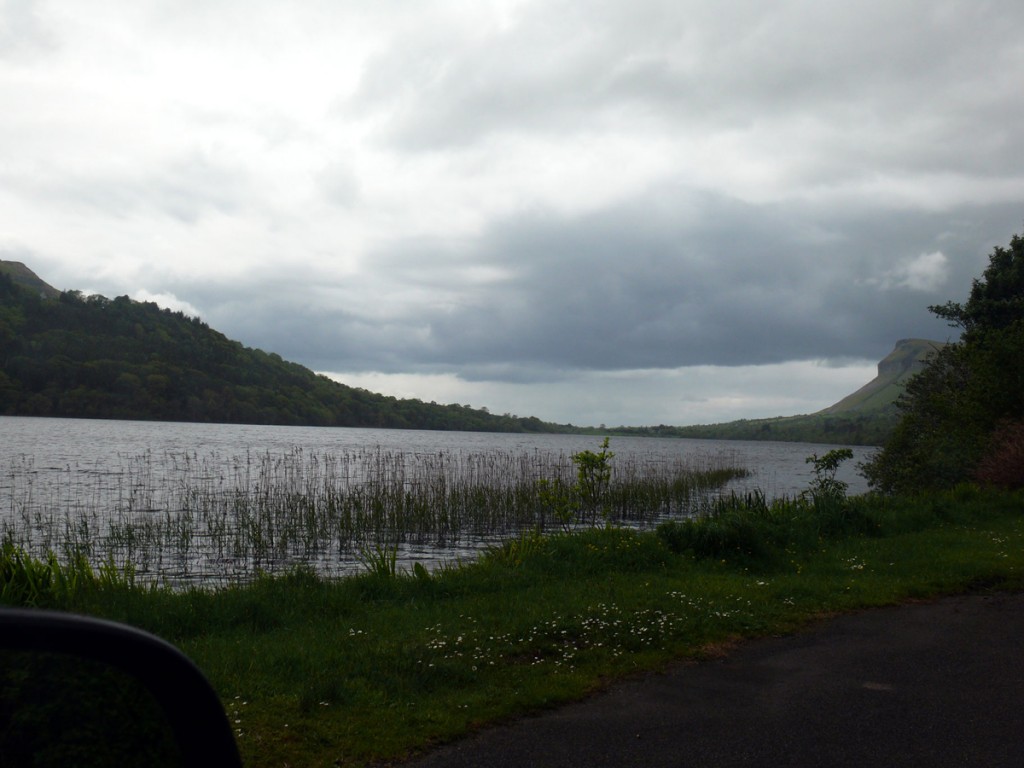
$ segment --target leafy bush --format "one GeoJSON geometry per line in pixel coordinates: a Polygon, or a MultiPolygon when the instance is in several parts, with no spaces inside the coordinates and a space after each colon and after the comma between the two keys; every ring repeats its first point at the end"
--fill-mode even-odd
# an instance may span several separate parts
{"type": "Polygon", "coordinates": [[[479,562],[481,568],[495,567],[524,570],[536,574],[574,574],[580,576],[592,576],[646,571],[659,568],[667,563],[671,553],[663,539],[644,535],[632,529],[612,527],[585,528],[572,533],[546,536],[536,532],[531,532],[488,549],[479,562]]]}
{"type": "Polygon", "coordinates": [[[587,450],[574,454],[572,460],[577,469],[577,479],[576,490],[580,500],[582,512],[588,517],[591,524],[595,523],[599,513],[606,518],[605,502],[611,479],[611,459],[615,456],[609,449],[609,437],[604,437],[599,453],[587,450]]]}
{"type": "Polygon", "coordinates": [[[812,549],[825,539],[836,539],[852,535],[875,535],[879,529],[873,506],[858,499],[852,500],[846,496],[847,484],[835,478],[841,463],[853,457],[851,449],[834,449],[820,457],[815,454],[806,459],[814,466],[815,476],[808,489],[795,499],[781,498],[769,503],[760,491],[741,496],[734,494],[716,499],[696,518],[664,523],[657,528],[657,534],[674,553],[687,552],[699,559],[739,560],[753,565],[767,566],[779,559],[782,552],[793,549],[812,549]]]}
{"type": "Polygon", "coordinates": [[[993,433],[988,449],[975,470],[975,477],[980,483],[1011,489],[1024,489],[1024,421],[1014,421],[1005,423],[993,433]]]}
{"type": "Polygon", "coordinates": [[[830,450],[819,458],[816,453],[806,459],[806,463],[813,464],[815,476],[804,496],[814,501],[845,501],[848,483],[837,480],[835,476],[841,463],[854,457],[852,450],[848,448],[830,450]]]}
{"type": "Polygon", "coordinates": [[[564,531],[569,532],[574,525],[582,523],[596,525],[599,515],[603,520],[608,520],[608,499],[611,483],[611,460],[615,454],[609,450],[609,438],[605,436],[599,452],[586,450],[573,454],[571,459],[576,468],[576,482],[570,485],[556,477],[552,480],[542,479],[537,483],[538,496],[541,503],[561,525],[564,531]]]}
{"type": "Polygon", "coordinates": [[[659,525],[656,530],[657,536],[675,553],[689,553],[698,559],[740,560],[763,564],[772,559],[775,550],[771,545],[776,540],[778,503],[768,504],[763,493],[757,491],[742,497],[734,494],[716,499],[697,517],[679,521],[668,521],[659,525]]]}

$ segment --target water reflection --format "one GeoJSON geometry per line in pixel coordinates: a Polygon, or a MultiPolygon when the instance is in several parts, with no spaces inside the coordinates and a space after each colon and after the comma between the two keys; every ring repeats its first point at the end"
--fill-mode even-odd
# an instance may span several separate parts
{"type": "MultiPolygon", "coordinates": [[[[36,552],[83,553],[95,561],[133,562],[142,575],[155,573],[178,584],[228,580],[301,562],[329,575],[361,571],[360,553],[367,548],[396,546],[400,567],[410,569],[417,561],[430,570],[448,562],[471,558],[481,549],[526,527],[549,527],[551,522],[523,516],[522,505],[513,511],[512,499],[520,486],[527,487],[553,471],[572,474],[571,454],[597,448],[598,438],[572,435],[533,435],[128,422],[0,417],[0,534],[36,552]],[[497,489],[486,505],[471,495],[483,487],[497,489]],[[499,510],[481,518],[483,508],[499,510]],[[393,509],[402,508],[401,523],[393,509]]],[[[758,487],[770,497],[800,493],[812,476],[805,457],[826,452],[831,446],[648,438],[612,438],[613,466],[621,473],[670,473],[736,466],[747,468],[751,475],[726,486],[741,493],[758,487]]],[[[655,502],[632,524],[649,526],[666,515],[685,514],[692,498],[655,502]]],[[[863,480],[848,463],[839,478],[851,484],[851,493],[864,490],[863,480]]]]}

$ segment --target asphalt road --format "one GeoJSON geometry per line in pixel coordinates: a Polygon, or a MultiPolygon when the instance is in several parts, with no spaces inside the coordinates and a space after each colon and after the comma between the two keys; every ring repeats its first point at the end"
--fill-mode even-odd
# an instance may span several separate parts
{"type": "Polygon", "coordinates": [[[824,621],[797,635],[745,642],[720,660],[677,665],[664,674],[648,675],[617,685],[583,702],[484,731],[408,764],[414,768],[604,766],[828,766],[832,767],[903,766],[942,768],[955,766],[1024,767],[1024,594],[963,596],[868,611],[824,621]]]}

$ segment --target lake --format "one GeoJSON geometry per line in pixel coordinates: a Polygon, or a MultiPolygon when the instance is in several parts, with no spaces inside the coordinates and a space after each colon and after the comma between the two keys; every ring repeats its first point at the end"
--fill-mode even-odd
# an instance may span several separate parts
{"type": "MultiPolygon", "coordinates": [[[[385,489],[362,505],[361,514],[387,514],[376,508],[393,503],[408,505],[426,486],[440,486],[446,500],[460,483],[507,486],[511,496],[517,484],[533,483],[551,469],[572,472],[571,454],[600,448],[600,438],[576,435],[541,435],[0,417],[0,532],[33,551],[83,551],[92,559],[132,560],[143,576],[154,573],[177,582],[230,580],[258,568],[278,568],[296,560],[333,575],[361,570],[366,549],[396,544],[400,568],[419,562],[429,568],[473,555],[482,546],[516,533],[517,520],[506,516],[480,521],[431,520],[428,527],[396,530],[390,518],[382,518],[377,531],[357,530],[355,547],[338,542],[337,526],[351,524],[349,511],[339,511],[338,499],[348,499],[370,484],[385,489]],[[247,529],[244,544],[238,536],[239,527],[247,529]]],[[[724,491],[760,491],[770,498],[800,494],[814,475],[805,458],[840,446],[794,443],[612,437],[612,469],[621,474],[741,467],[750,475],[730,481],[724,491]]],[[[868,489],[855,467],[875,449],[852,446],[855,458],[836,475],[856,494],[868,489]]],[[[685,507],[672,506],[670,514],[685,514],[685,507]]],[[[433,509],[414,514],[437,516],[433,509]]]]}

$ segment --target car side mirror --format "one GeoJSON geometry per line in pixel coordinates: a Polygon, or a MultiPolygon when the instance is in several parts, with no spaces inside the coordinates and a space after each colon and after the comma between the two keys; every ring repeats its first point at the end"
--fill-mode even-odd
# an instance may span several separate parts
{"type": "Polygon", "coordinates": [[[49,611],[0,608],[0,762],[4,765],[58,766],[242,766],[228,719],[214,690],[198,668],[174,646],[143,631],[113,622],[49,611]]]}

